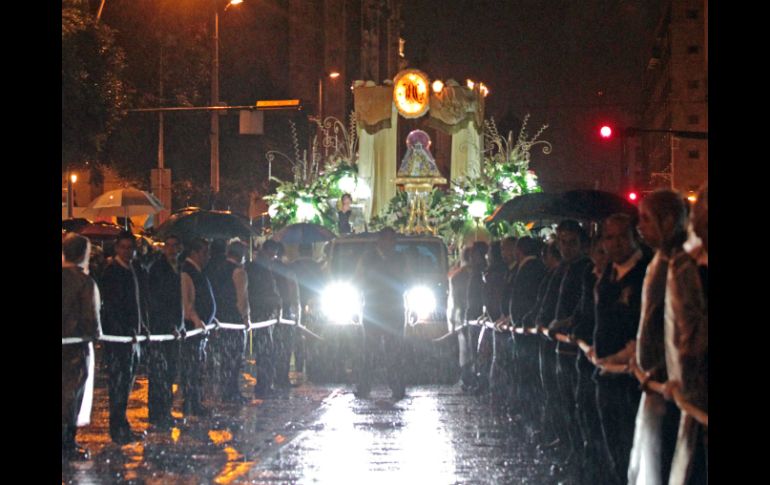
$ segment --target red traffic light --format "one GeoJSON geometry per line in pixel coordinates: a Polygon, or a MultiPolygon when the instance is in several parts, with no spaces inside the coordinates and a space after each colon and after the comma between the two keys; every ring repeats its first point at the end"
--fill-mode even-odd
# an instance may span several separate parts
{"type": "Polygon", "coordinates": [[[637,202],[639,198],[638,193],[634,191],[631,191],[627,193],[627,198],[632,202],[637,202]]]}
{"type": "Polygon", "coordinates": [[[612,135],[613,131],[611,127],[607,125],[602,125],[599,131],[600,136],[605,139],[609,139],[612,135]]]}

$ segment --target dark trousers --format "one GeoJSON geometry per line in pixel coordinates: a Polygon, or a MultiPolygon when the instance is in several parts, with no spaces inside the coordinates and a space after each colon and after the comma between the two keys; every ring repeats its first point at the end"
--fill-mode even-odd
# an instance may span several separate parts
{"type": "Polygon", "coordinates": [[[458,332],[459,345],[460,347],[459,356],[462,382],[465,387],[474,387],[477,385],[476,378],[476,372],[477,353],[480,330],[480,326],[467,326],[458,332]]]}
{"type": "Polygon", "coordinates": [[[515,335],[514,340],[514,349],[515,367],[514,384],[516,404],[525,418],[530,421],[539,419],[543,401],[543,393],[539,367],[539,357],[540,337],[529,335],[515,335]]]}
{"type": "Polygon", "coordinates": [[[184,403],[183,408],[185,415],[196,412],[202,408],[202,391],[206,357],[207,336],[201,335],[197,335],[184,340],[181,347],[181,363],[182,367],[181,376],[184,399],[184,403]]]}
{"type": "Polygon", "coordinates": [[[493,357],[489,376],[490,388],[493,398],[500,401],[510,402],[516,391],[514,389],[514,379],[518,376],[514,367],[517,363],[514,359],[515,343],[513,336],[509,333],[493,332],[493,357]]]}
{"type": "Polygon", "coordinates": [[[209,344],[209,353],[212,360],[217,360],[219,369],[218,373],[219,383],[222,395],[226,398],[236,396],[240,393],[239,379],[245,356],[247,337],[246,330],[219,329],[209,344]]]}
{"type": "Polygon", "coordinates": [[[294,325],[278,324],[273,327],[274,357],[274,376],[275,384],[283,387],[290,385],[289,376],[291,356],[294,347],[295,329],[294,325]]]}
{"type": "Polygon", "coordinates": [[[641,396],[641,392],[635,379],[626,375],[595,376],[596,388],[596,401],[605,448],[605,455],[609,459],[615,483],[625,483],[627,474],[633,441],[636,415],[641,396]]]}
{"type": "Polygon", "coordinates": [[[170,419],[173,402],[173,384],[177,375],[180,344],[177,340],[167,342],[150,342],[148,349],[148,418],[150,423],[155,424],[170,419]]]}
{"type": "MultiPolygon", "coordinates": [[[[402,392],[405,387],[405,370],[402,365],[405,354],[404,327],[396,325],[385,325],[371,321],[364,321],[363,330],[363,353],[361,370],[358,381],[358,391],[365,393],[371,389],[372,377],[374,370],[376,357],[384,344],[384,364],[386,369],[388,385],[394,393],[402,392]]],[[[403,317],[390,319],[402,323],[403,317]]],[[[380,322],[389,320],[383,318],[377,320],[380,322]]]]}
{"type": "Polygon", "coordinates": [[[274,363],[275,354],[274,350],[273,333],[273,327],[286,325],[277,324],[274,326],[256,329],[253,330],[252,337],[256,352],[255,361],[256,361],[257,381],[255,388],[255,393],[259,393],[266,392],[272,389],[275,376],[274,363]]]}
{"type": "Polygon", "coordinates": [[[561,442],[567,445],[566,452],[571,453],[579,452],[577,435],[579,432],[575,412],[576,408],[575,395],[577,375],[575,367],[575,360],[578,354],[557,352],[556,363],[557,403],[555,419],[557,424],[558,435],[561,442]]]}
{"type": "Polygon", "coordinates": [[[606,470],[610,469],[611,465],[604,441],[596,398],[596,384],[592,377],[595,368],[591,362],[581,353],[575,362],[577,374],[576,401],[576,414],[580,430],[580,440],[578,448],[582,451],[581,459],[585,465],[581,470],[583,474],[585,483],[597,483],[608,482],[606,470]]]}
{"type": "Polygon", "coordinates": [[[124,433],[131,430],[126,416],[129,396],[133,386],[136,372],[140,359],[140,344],[129,344],[104,342],[104,351],[107,364],[109,380],[108,392],[109,398],[109,428],[111,437],[115,438],[124,433]]]}
{"type": "Polygon", "coordinates": [[[549,442],[557,438],[558,424],[556,414],[560,412],[558,405],[558,389],[556,381],[556,363],[555,342],[541,338],[539,350],[539,368],[540,380],[542,387],[542,406],[540,409],[540,418],[544,435],[545,442],[549,442]]]}

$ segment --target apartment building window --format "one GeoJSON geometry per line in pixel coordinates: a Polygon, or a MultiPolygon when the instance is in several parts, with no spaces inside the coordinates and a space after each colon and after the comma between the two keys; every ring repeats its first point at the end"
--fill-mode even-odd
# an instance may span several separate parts
{"type": "Polygon", "coordinates": [[[699,123],[700,121],[699,115],[689,115],[688,118],[688,124],[693,125],[695,125],[699,123]]]}
{"type": "Polygon", "coordinates": [[[698,17],[698,10],[696,9],[687,9],[685,13],[686,18],[689,19],[697,19],[698,17]]]}
{"type": "Polygon", "coordinates": [[[699,157],[699,150],[695,149],[696,150],[688,150],[688,158],[691,159],[698,159],[699,157]]]}
{"type": "Polygon", "coordinates": [[[687,53],[690,54],[698,54],[700,51],[700,47],[697,45],[691,45],[687,47],[687,53]]]}
{"type": "Polygon", "coordinates": [[[698,89],[699,87],[699,81],[697,80],[689,80],[687,83],[687,88],[691,90],[698,89]]]}

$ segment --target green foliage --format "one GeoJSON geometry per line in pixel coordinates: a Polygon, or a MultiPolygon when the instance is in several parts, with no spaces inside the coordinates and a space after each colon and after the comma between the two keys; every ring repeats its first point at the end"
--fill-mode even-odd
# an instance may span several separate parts
{"type": "Polygon", "coordinates": [[[119,121],[126,103],[126,90],[122,75],[125,65],[124,51],[115,43],[115,31],[103,23],[97,24],[88,11],[87,1],[65,0],[62,4],[62,168],[97,158],[103,149],[104,143],[119,121]]]}
{"type": "MultiPolygon", "coordinates": [[[[490,215],[499,206],[517,196],[529,193],[542,191],[538,183],[535,173],[529,169],[530,151],[534,145],[544,144],[543,152],[547,154],[552,150],[549,142],[537,140],[548,125],[543,126],[532,138],[528,138],[526,132],[527,116],[524,120],[519,136],[514,143],[511,133],[506,140],[498,133],[494,120],[485,121],[485,148],[481,174],[478,178],[451,181],[453,186],[448,192],[434,188],[428,199],[427,217],[428,223],[436,228],[438,235],[442,237],[448,245],[459,242],[468,227],[475,228],[476,222],[481,223],[496,239],[511,235],[521,236],[529,234],[523,223],[510,224],[506,222],[488,223],[484,221],[473,221],[468,210],[473,201],[480,201],[486,204],[485,217],[490,215]]],[[[409,207],[406,192],[400,191],[390,202],[385,210],[371,220],[370,227],[375,230],[387,225],[402,228],[406,226],[409,213],[409,207]]]]}

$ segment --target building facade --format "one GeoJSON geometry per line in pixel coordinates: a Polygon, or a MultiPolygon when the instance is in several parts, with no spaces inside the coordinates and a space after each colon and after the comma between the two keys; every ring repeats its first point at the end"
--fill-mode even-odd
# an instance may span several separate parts
{"type": "Polygon", "coordinates": [[[673,188],[686,194],[697,190],[708,178],[708,73],[707,68],[708,40],[707,33],[708,13],[706,0],[670,0],[664,4],[663,11],[654,36],[650,58],[645,71],[643,86],[643,108],[639,128],[655,132],[641,132],[631,147],[630,166],[635,184],[650,190],[667,187],[673,188]],[[670,130],[689,132],[678,136],[665,132],[670,130]]]}

